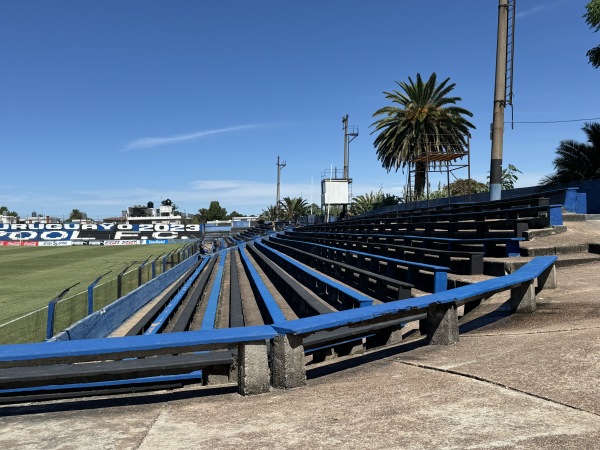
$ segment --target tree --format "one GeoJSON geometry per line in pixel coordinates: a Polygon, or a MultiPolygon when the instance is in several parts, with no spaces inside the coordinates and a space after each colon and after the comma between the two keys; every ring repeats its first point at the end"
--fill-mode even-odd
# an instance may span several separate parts
{"type": "Polygon", "coordinates": [[[274,205],[270,205],[265,210],[264,208],[259,216],[260,219],[269,221],[273,221],[277,220],[277,210],[275,206],[274,205]]]}
{"type": "Polygon", "coordinates": [[[84,219],[85,214],[83,213],[78,209],[73,209],[70,214],[68,220],[69,221],[80,220],[84,219]]]}
{"type": "MultiPolygon", "coordinates": [[[[484,183],[475,180],[461,179],[457,179],[450,183],[450,196],[459,196],[478,193],[485,192],[489,191],[489,187],[484,183]]],[[[447,189],[446,185],[443,187],[447,189]]]]}
{"type": "Polygon", "coordinates": [[[396,205],[400,202],[400,198],[392,194],[384,194],[380,200],[373,205],[374,210],[375,209],[381,208],[383,207],[396,205]]]}
{"type": "Polygon", "coordinates": [[[382,201],[384,197],[382,190],[380,189],[377,193],[371,192],[356,196],[352,199],[352,203],[350,207],[350,211],[353,215],[357,215],[365,213],[374,210],[374,205],[382,201]]]}
{"type": "MultiPolygon", "coordinates": [[[[517,167],[511,164],[508,164],[508,167],[502,170],[501,179],[501,189],[506,190],[515,189],[515,184],[518,179],[517,173],[522,173],[517,167]]],[[[487,190],[489,190],[490,178],[488,171],[487,182],[487,190]]]]}
{"type": "Polygon", "coordinates": [[[280,210],[284,215],[286,219],[290,220],[295,219],[301,216],[306,215],[307,201],[301,197],[289,198],[291,197],[285,197],[280,202],[280,210]]]}
{"type": "Polygon", "coordinates": [[[306,213],[308,214],[312,214],[316,215],[320,214],[321,210],[321,207],[315,203],[314,202],[309,205],[307,205],[306,209],[306,213]]]}
{"type": "Polygon", "coordinates": [[[501,181],[503,190],[513,189],[515,188],[515,184],[518,179],[517,173],[523,173],[513,165],[509,163],[508,168],[502,169],[501,181]]]}
{"type": "Polygon", "coordinates": [[[190,223],[195,224],[200,224],[205,222],[204,217],[200,214],[200,210],[199,213],[190,215],[190,223]]]}
{"type": "MultiPolygon", "coordinates": [[[[450,196],[452,197],[480,193],[489,191],[489,185],[472,179],[471,180],[458,178],[450,183],[450,196]]],[[[433,199],[448,198],[448,185],[443,185],[439,182],[437,189],[429,193],[429,199],[433,199]]]]}
{"type": "Polygon", "coordinates": [[[330,218],[331,217],[340,217],[342,213],[343,209],[343,205],[331,205],[328,207],[328,211],[326,209],[326,213],[328,212],[330,218]]]}
{"type": "Polygon", "coordinates": [[[0,216],[11,216],[18,217],[18,213],[14,211],[10,211],[8,207],[4,206],[0,206],[0,216]]]}
{"type": "MultiPolygon", "coordinates": [[[[417,74],[416,83],[409,77],[409,82],[396,82],[402,91],[383,92],[393,105],[384,107],[374,112],[373,117],[382,116],[372,124],[375,128],[372,134],[380,131],[374,142],[378,159],[386,170],[403,168],[415,158],[428,153],[455,153],[462,152],[470,135],[469,128],[476,128],[464,116],[474,116],[471,112],[455,105],[462,98],[446,96],[456,87],[454,83],[448,84],[449,78],[436,85],[437,76],[434,72],[427,82],[423,82],[421,75],[417,74]]],[[[416,162],[415,167],[415,191],[418,197],[422,194],[425,184],[426,162],[416,162]]]]}
{"type": "MultiPolygon", "coordinates": [[[[586,22],[595,33],[600,29],[600,0],[591,0],[586,6],[586,12],[583,16],[586,22]]],[[[591,64],[596,68],[600,67],[600,45],[589,50],[586,55],[587,55],[591,64]]]]}
{"type": "Polygon", "coordinates": [[[226,209],[221,207],[218,201],[211,201],[208,209],[202,208],[198,210],[198,215],[200,216],[199,221],[202,222],[218,220],[225,220],[227,217],[227,213],[226,209]]]}
{"type": "Polygon", "coordinates": [[[556,156],[553,161],[553,165],[556,172],[546,176],[541,180],[540,184],[546,186],[574,181],[596,179],[600,178],[600,123],[585,123],[582,129],[586,133],[587,137],[588,143],[582,143],[572,140],[562,140],[556,150],[556,156]]]}
{"type": "Polygon", "coordinates": [[[246,216],[242,214],[234,210],[234,211],[229,214],[228,214],[227,218],[229,219],[233,219],[235,217],[242,217],[246,216]]]}

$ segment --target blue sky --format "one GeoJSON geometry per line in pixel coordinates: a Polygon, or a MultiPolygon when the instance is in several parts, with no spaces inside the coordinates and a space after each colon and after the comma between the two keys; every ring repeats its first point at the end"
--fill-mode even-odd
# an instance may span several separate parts
{"type": "MultiPolygon", "coordinates": [[[[372,113],[388,103],[382,94],[419,73],[426,78],[435,71],[440,81],[449,77],[462,106],[474,113],[471,146],[471,177],[484,182],[489,169],[491,146],[489,131],[492,118],[497,17],[497,0],[418,1],[310,0],[295,2],[269,0],[177,1],[123,1],[0,1],[0,151],[0,203],[24,216],[35,212],[62,217],[76,207],[96,220],[117,215],[129,206],[171,198],[183,212],[194,213],[216,199],[230,212],[257,214],[276,201],[277,154],[288,164],[282,171],[281,196],[302,197],[320,204],[320,175],[331,167],[343,168],[342,117],[348,113],[350,125],[358,126],[360,135],[350,144],[350,172],[353,195],[379,190],[400,196],[407,177],[400,171],[387,173],[375,156],[372,113]]],[[[599,118],[599,71],[588,64],[586,54],[600,39],[582,20],[587,0],[518,0],[517,5],[514,93],[514,118],[516,122],[565,121],[573,122],[507,125],[504,141],[504,166],[511,163],[523,172],[517,186],[532,185],[551,170],[555,150],[561,139],[585,140],[580,119],[599,118]]],[[[466,178],[466,168],[455,175],[466,178]]]]}

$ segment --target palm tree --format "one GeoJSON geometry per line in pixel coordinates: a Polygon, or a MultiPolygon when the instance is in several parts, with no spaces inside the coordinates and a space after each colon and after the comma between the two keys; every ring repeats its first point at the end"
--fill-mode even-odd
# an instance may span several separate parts
{"type": "MultiPolygon", "coordinates": [[[[402,91],[383,92],[393,105],[383,107],[374,113],[372,117],[383,116],[372,124],[375,128],[372,134],[380,131],[374,142],[378,158],[386,170],[403,168],[417,157],[430,153],[462,153],[470,133],[469,128],[476,128],[464,116],[474,116],[471,112],[455,105],[462,98],[446,96],[456,87],[454,83],[448,84],[449,78],[436,85],[436,76],[434,72],[427,82],[423,82],[421,75],[417,74],[416,83],[409,77],[409,82],[396,82],[402,91]]],[[[421,195],[424,188],[427,163],[422,161],[415,164],[415,191],[417,196],[421,195]]]]}
{"type": "Polygon", "coordinates": [[[574,181],[587,180],[600,178],[600,123],[585,123],[582,129],[586,134],[588,139],[588,143],[582,143],[572,140],[562,140],[556,151],[556,156],[553,161],[553,165],[556,173],[545,176],[540,182],[540,184],[546,186],[574,181]]]}
{"type": "MultiPolygon", "coordinates": [[[[591,0],[586,6],[587,11],[583,16],[586,22],[594,32],[600,31],[600,0],[591,0]]],[[[596,68],[600,68],[600,45],[589,50],[586,55],[587,55],[591,64],[596,68]]]]}
{"type": "Polygon", "coordinates": [[[269,221],[273,221],[277,220],[277,210],[275,206],[274,205],[270,205],[265,209],[263,209],[258,218],[269,221]]]}
{"type": "Polygon", "coordinates": [[[382,201],[384,197],[382,190],[380,189],[377,193],[371,192],[356,196],[352,199],[352,203],[350,208],[351,214],[358,215],[373,210],[376,204],[382,201]]]}
{"type": "Polygon", "coordinates": [[[280,203],[281,210],[286,218],[286,219],[291,220],[306,214],[306,210],[308,205],[306,200],[301,197],[293,198],[285,197],[280,203]]]}
{"type": "Polygon", "coordinates": [[[73,209],[70,214],[68,220],[69,221],[82,220],[84,217],[84,213],[83,213],[78,209],[73,209]]]}

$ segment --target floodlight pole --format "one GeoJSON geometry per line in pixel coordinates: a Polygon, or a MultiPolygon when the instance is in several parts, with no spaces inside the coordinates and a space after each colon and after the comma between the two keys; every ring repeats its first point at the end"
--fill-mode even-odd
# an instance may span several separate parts
{"type": "Polygon", "coordinates": [[[349,151],[348,128],[348,120],[349,116],[347,115],[342,118],[344,137],[344,161],[343,174],[343,178],[347,180],[349,177],[349,151]]]}
{"type": "Polygon", "coordinates": [[[276,220],[280,219],[279,218],[279,213],[280,193],[280,178],[281,170],[286,166],[286,162],[284,161],[280,163],[280,158],[278,154],[277,159],[277,181],[276,202],[276,220]]]}
{"type": "Polygon", "coordinates": [[[503,145],[504,121],[504,112],[506,105],[506,85],[507,51],[508,15],[508,0],[499,0],[496,63],[495,86],[492,131],[491,136],[492,140],[491,153],[490,178],[490,200],[500,200],[501,196],[501,188],[503,145]]]}

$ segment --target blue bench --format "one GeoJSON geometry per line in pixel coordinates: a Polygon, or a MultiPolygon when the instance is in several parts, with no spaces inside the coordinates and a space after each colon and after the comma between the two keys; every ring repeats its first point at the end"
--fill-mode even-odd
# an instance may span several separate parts
{"type": "MultiPolygon", "coordinates": [[[[286,240],[285,243],[292,245],[306,246],[311,248],[312,252],[329,260],[334,264],[336,262],[343,262],[359,268],[369,270],[375,274],[379,274],[379,270],[380,262],[384,262],[386,266],[386,276],[405,282],[427,292],[439,292],[447,289],[447,274],[450,268],[441,266],[426,264],[418,262],[402,260],[360,251],[347,249],[315,243],[307,243],[302,241],[286,240]],[[433,273],[433,282],[429,283],[423,280],[422,271],[433,273]],[[396,266],[401,266],[403,270],[398,270],[396,266]],[[365,260],[369,259],[368,268],[365,260]]],[[[280,242],[282,241],[276,238],[269,238],[269,241],[280,242]]]]}
{"type": "Polygon", "coordinates": [[[280,334],[274,341],[275,358],[287,358],[288,371],[274,374],[274,382],[280,387],[292,387],[305,384],[305,376],[303,339],[315,333],[347,327],[350,332],[354,327],[362,326],[364,330],[390,320],[411,321],[425,313],[424,328],[429,344],[445,345],[457,342],[459,337],[457,307],[470,302],[478,302],[498,292],[511,291],[511,311],[516,312],[530,312],[535,310],[535,280],[540,290],[545,287],[552,288],[556,286],[554,263],[557,259],[556,255],[536,258],[512,274],[470,285],[426,296],[368,307],[273,324],[273,328],[280,334]]]}
{"type": "Polygon", "coordinates": [[[463,239],[439,237],[418,236],[397,234],[374,234],[352,233],[317,232],[311,234],[327,237],[332,237],[349,241],[366,242],[376,242],[390,244],[397,244],[413,246],[415,242],[420,242],[422,248],[430,247],[435,249],[442,245],[444,250],[453,251],[464,251],[467,249],[472,251],[476,248],[482,250],[485,256],[504,256],[509,257],[516,256],[520,256],[520,249],[519,242],[525,240],[524,238],[467,238],[463,239]]]}
{"type": "MultiPolygon", "coordinates": [[[[391,324],[399,325],[407,321],[424,320],[429,344],[450,344],[458,341],[458,306],[487,298],[495,293],[510,290],[512,311],[517,312],[530,312],[536,309],[535,282],[539,289],[556,287],[554,264],[557,256],[544,256],[535,258],[512,274],[432,295],[288,321],[276,321],[270,326],[259,326],[113,338],[10,345],[0,346],[0,389],[23,388],[59,382],[77,383],[92,379],[119,379],[143,374],[145,368],[152,374],[162,373],[156,363],[164,362],[169,367],[164,372],[186,374],[201,367],[222,363],[229,358],[234,358],[238,368],[238,391],[243,395],[269,392],[271,379],[274,387],[288,388],[306,384],[304,339],[321,332],[320,341],[325,343],[328,330],[340,330],[349,336],[376,331],[391,324]],[[224,354],[185,356],[178,360],[167,356],[196,354],[209,350],[224,350],[224,354]],[[84,368],[78,363],[94,363],[84,368]],[[237,355],[226,352],[237,348],[237,355]],[[267,354],[270,342],[271,357],[267,354]],[[153,356],[162,358],[153,361],[153,356]]],[[[342,334],[336,333],[335,338],[340,339],[342,334]]]]}
{"type": "Polygon", "coordinates": [[[199,275],[202,270],[206,265],[209,259],[205,258],[200,264],[193,273],[191,277],[187,280],[181,289],[169,302],[164,309],[148,327],[143,334],[155,334],[161,331],[166,325],[175,312],[175,311],[188,291],[199,275]]]}
{"type": "MultiPolygon", "coordinates": [[[[237,349],[238,389],[243,395],[266,392],[270,388],[267,343],[278,334],[269,326],[254,326],[252,327],[210,330],[197,332],[174,333],[95,339],[25,344],[16,344],[0,346],[0,389],[10,389],[17,386],[22,387],[55,384],[60,380],[49,378],[45,373],[46,368],[53,368],[55,377],[60,370],[62,381],[70,383],[86,382],[97,377],[109,380],[130,378],[152,363],[152,357],[195,353],[211,350],[222,350],[237,349]],[[94,376],[88,371],[82,370],[81,362],[95,362],[94,376]],[[117,365],[110,365],[118,360],[127,360],[133,358],[143,358],[133,361],[117,365]]],[[[169,373],[188,373],[213,364],[223,365],[222,352],[207,352],[202,355],[172,361],[172,369],[169,373]]]]}
{"type": "Polygon", "coordinates": [[[372,305],[373,299],[370,297],[355,291],[327,277],[316,271],[304,266],[288,256],[257,241],[253,245],[289,273],[292,272],[298,281],[310,289],[321,298],[335,308],[339,310],[361,307],[372,305]]]}
{"type": "Polygon", "coordinates": [[[285,321],[285,317],[268,289],[262,280],[256,269],[243,250],[243,246],[239,248],[240,258],[245,269],[252,288],[264,321],[266,323],[272,323],[278,321],[285,321]]]}
{"type": "Polygon", "coordinates": [[[405,245],[358,242],[349,242],[345,240],[333,238],[315,237],[313,233],[306,232],[300,233],[296,232],[288,233],[277,236],[283,241],[292,240],[306,242],[313,242],[340,248],[357,250],[378,255],[385,256],[408,261],[417,261],[439,266],[444,266],[450,268],[450,272],[461,274],[476,275],[483,274],[483,252],[453,251],[413,247],[405,245]]]}

